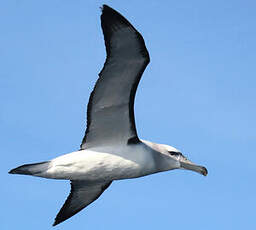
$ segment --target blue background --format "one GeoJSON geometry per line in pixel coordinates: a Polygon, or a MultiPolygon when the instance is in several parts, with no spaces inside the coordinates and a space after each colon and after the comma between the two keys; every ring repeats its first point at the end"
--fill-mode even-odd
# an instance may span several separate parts
{"type": "Polygon", "coordinates": [[[138,134],[141,138],[174,146],[181,150],[192,161],[206,166],[210,174],[206,177],[188,171],[176,170],[136,179],[114,182],[97,201],[67,221],[55,227],[55,229],[205,229],[255,229],[255,202],[256,187],[255,182],[256,100],[256,64],[255,1],[230,0],[224,1],[208,1],[202,0],[186,1],[128,0],[130,1],[60,0],[33,1],[29,0],[9,0],[0,2],[0,69],[1,183],[1,193],[0,224],[1,230],[18,229],[50,229],[54,219],[69,193],[69,182],[24,176],[6,174],[9,170],[22,164],[44,161],[78,149],[85,131],[86,107],[89,95],[105,60],[105,50],[100,23],[100,7],[104,2],[119,11],[142,33],[151,57],[151,62],[145,72],[137,92],[135,107],[138,134]]]}

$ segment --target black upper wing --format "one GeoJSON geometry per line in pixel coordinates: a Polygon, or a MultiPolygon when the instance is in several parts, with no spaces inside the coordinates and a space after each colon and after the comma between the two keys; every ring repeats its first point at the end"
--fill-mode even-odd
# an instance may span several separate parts
{"type": "Polygon", "coordinates": [[[144,42],[143,38],[137,30],[119,13],[106,5],[103,5],[101,19],[101,24],[104,36],[107,55],[105,63],[90,97],[87,109],[87,128],[81,145],[81,149],[97,146],[117,144],[125,144],[129,140],[133,142],[138,140],[135,124],[134,113],[134,100],[137,87],[141,77],[149,61],[149,55],[144,42]]]}

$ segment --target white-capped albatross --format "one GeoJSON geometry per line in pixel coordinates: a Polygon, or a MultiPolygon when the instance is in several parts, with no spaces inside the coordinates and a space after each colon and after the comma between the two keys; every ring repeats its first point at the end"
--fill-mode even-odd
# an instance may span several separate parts
{"type": "Polygon", "coordinates": [[[155,173],[179,168],[191,170],[206,176],[207,172],[206,168],[195,164],[190,161],[177,149],[168,145],[158,144],[139,139],[137,135],[134,116],[134,100],[137,87],[141,77],[150,59],[142,36],[123,16],[113,9],[106,5],[102,5],[101,26],[103,31],[107,56],[105,63],[90,97],[87,109],[87,128],[79,150],[56,158],[49,161],[39,163],[23,165],[12,170],[8,173],[15,174],[22,174],[54,179],[66,179],[71,181],[71,191],[65,203],[57,215],[53,225],[56,225],[71,217],[97,199],[110,184],[114,180],[140,177],[155,173]]]}

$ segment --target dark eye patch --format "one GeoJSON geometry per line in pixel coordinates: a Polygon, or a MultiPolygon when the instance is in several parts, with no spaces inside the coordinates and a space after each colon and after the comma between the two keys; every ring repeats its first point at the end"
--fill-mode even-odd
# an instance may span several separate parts
{"type": "Polygon", "coordinates": [[[182,154],[179,152],[171,151],[167,151],[171,154],[169,155],[176,156],[178,156],[182,154]]]}

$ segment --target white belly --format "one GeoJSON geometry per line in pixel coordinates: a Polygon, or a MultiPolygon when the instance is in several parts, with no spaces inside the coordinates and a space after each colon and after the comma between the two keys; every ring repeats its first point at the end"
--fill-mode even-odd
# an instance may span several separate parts
{"type": "Polygon", "coordinates": [[[139,147],[137,151],[130,152],[126,154],[119,155],[102,152],[97,152],[89,150],[84,150],[75,152],[61,156],[56,158],[51,161],[51,166],[45,173],[44,177],[59,179],[79,180],[94,181],[108,181],[122,179],[139,177],[153,173],[154,163],[152,158],[149,153],[144,153],[139,147]],[[122,156],[130,156],[128,158],[122,156]]]}

